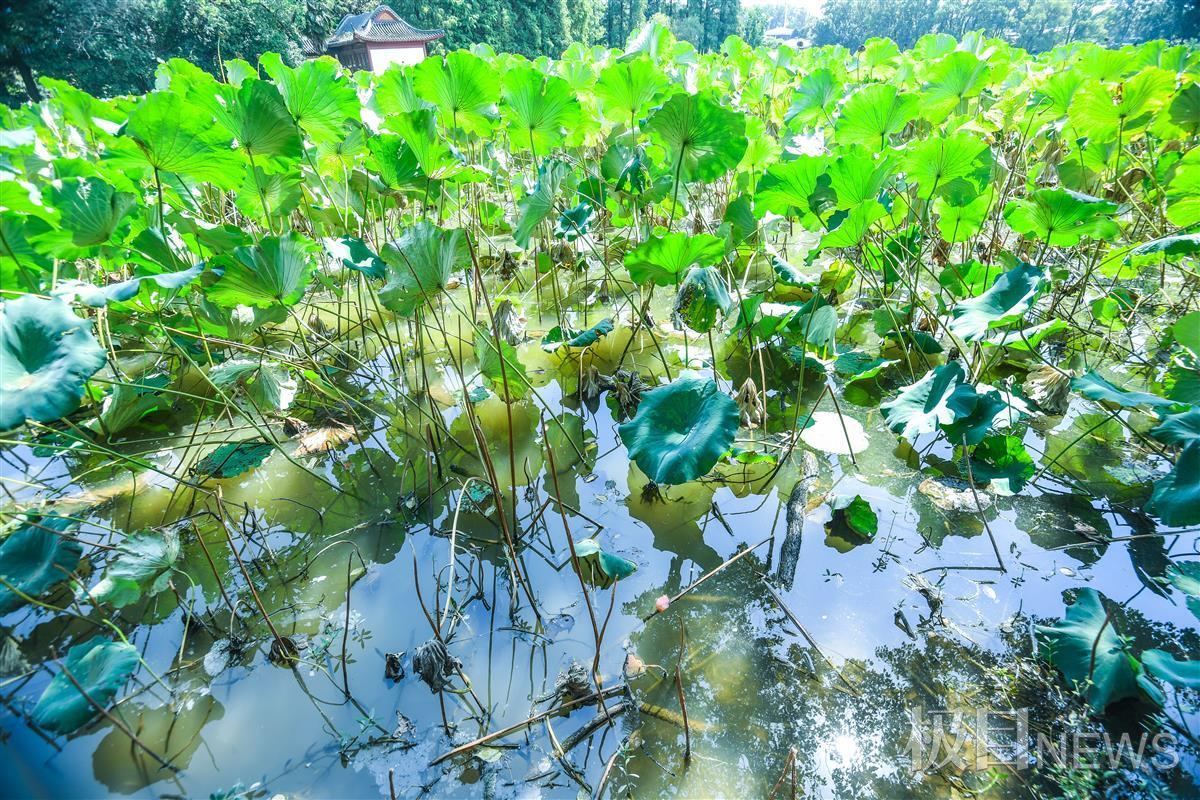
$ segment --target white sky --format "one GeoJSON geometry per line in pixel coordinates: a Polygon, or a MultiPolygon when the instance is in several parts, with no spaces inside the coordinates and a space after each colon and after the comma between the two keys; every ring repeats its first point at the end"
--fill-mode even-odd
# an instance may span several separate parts
{"type": "Polygon", "coordinates": [[[751,7],[761,5],[784,5],[791,6],[805,11],[816,16],[821,14],[823,4],[823,0],[742,0],[743,7],[751,7]]]}

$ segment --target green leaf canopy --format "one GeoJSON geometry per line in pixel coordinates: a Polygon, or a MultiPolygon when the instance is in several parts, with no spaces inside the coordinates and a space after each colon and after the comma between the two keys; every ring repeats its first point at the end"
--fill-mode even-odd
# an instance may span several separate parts
{"type": "Polygon", "coordinates": [[[956,335],[967,341],[977,341],[985,337],[990,330],[1021,320],[1040,295],[1047,282],[1044,271],[1039,267],[1021,262],[1015,267],[1001,274],[987,291],[976,297],[961,301],[954,307],[950,330],[956,335]]]}
{"type": "Polygon", "coordinates": [[[1055,246],[1072,248],[1084,237],[1105,240],[1116,236],[1120,230],[1117,224],[1108,217],[1117,211],[1117,206],[1111,202],[1063,189],[1040,189],[1025,198],[1011,201],[1005,207],[1003,217],[1015,231],[1055,246]]]}
{"type": "Polygon", "coordinates": [[[978,397],[973,388],[965,382],[967,376],[958,361],[951,361],[932,370],[914,384],[904,388],[896,398],[880,404],[880,408],[890,429],[911,440],[922,434],[932,433],[942,425],[950,424],[971,414],[975,409],[978,397]]]}
{"type": "Polygon", "coordinates": [[[500,96],[500,83],[496,72],[482,59],[468,51],[455,51],[443,57],[427,58],[414,68],[413,85],[418,95],[438,108],[439,122],[448,130],[460,129],[469,134],[484,136],[491,130],[491,121],[496,113],[496,104],[500,96]]]}
{"type": "Polygon", "coordinates": [[[241,305],[264,307],[278,304],[293,305],[303,297],[315,267],[313,256],[317,251],[317,245],[299,234],[293,232],[280,237],[265,237],[256,245],[238,248],[230,255],[215,260],[225,268],[222,277],[207,290],[207,295],[213,302],[226,307],[241,305]]]}
{"type": "Polygon", "coordinates": [[[380,302],[386,307],[402,315],[409,316],[443,289],[451,274],[468,263],[468,253],[463,232],[458,229],[442,229],[428,222],[420,222],[408,230],[399,240],[385,245],[381,255],[387,267],[388,281],[379,293],[380,302]]]}
{"type": "Polygon", "coordinates": [[[710,379],[685,376],[643,394],[635,417],[619,426],[619,434],[631,458],[654,483],[672,485],[686,483],[707,474],[732,445],[738,428],[739,418],[737,404],[710,379]]]}
{"type": "Polygon", "coordinates": [[[652,236],[625,255],[625,265],[633,281],[641,286],[650,283],[660,286],[675,285],[692,266],[708,266],[716,263],[725,256],[725,241],[718,237],[706,234],[689,235],[682,233],[669,233],[664,236],[652,236]]]}

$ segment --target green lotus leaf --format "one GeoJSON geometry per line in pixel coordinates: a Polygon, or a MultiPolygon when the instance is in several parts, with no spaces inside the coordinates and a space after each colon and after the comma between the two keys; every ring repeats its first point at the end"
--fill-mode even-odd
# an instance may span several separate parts
{"type": "Polygon", "coordinates": [[[705,333],[711,330],[716,322],[718,312],[727,316],[732,310],[734,305],[724,278],[716,267],[692,267],[679,285],[675,302],[674,311],[675,316],[694,332],[705,333]]]}
{"type": "Polygon", "coordinates": [[[344,237],[323,239],[323,243],[327,254],[336,261],[350,269],[363,274],[372,279],[383,280],[387,275],[387,267],[383,260],[377,255],[359,238],[348,236],[344,237]]]}
{"type": "Polygon", "coordinates": [[[1163,524],[1173,527],[1194,525],[1200,522],[1200,440],[1193,440],[1180,451],[1172,472],[1155,482],[1153,493],[1145,509],[1159,517],[1163,524]]]}
{"type": "Polygon", "coordinates": [[[1167,205],[1166,216],[1171,223],[1182,228],[1188,228],[1200,221],[1200,150],[1193,149],[1178,162],[1175,172],[1167,187],[1167,205]]]}
{"type": "Polygon", "coordinates": [[[216,387],[230,393],[242,393],[249,397],[253,407],[260,413],[265,410],[283,411],[290,407],[297,390],[296,381],[290,377],[287,369],[284,365],[256,359],[236,358],[224,361],[208,370],[208,379],[216,387]]]}
{"type": "Polygon", "coordinates": [[[249,77],[237,90],[223,93],[225,102],[213,105],[216,118],[233,136],[237,145],[252,156],[299,158],[302,146],[300,133],[278,89],[272,83],[249,77]]]}
{"type": "Polygon", "coordinates": [[[673,96],[650,117],[646,124],[646,129],[654,140],[666,149],[669,172],[674,182],[713,181],[730,171],[741,161],[747,146],[745,116],[724,107],[708,94],[694,95],[682,93],[673,96]]]}
{"type": "Polygon", "coordinates": [[[169,406],[169,401],[165,399],[161,391],[170,383],[170,377],[166,375],[142,377],[136,384],[117,383],[112,385],[112,390],[102,403],[98,421],[100,429],[106,437],[110,438],[134,425],[147,415],[169,406]]]}
{"type": "Polygon", "coordinates": [[[786,116],[786,121],[791,122],[795,120],[807,125],[813,125],[819,123],[832,124],[832,116],[836,110],[838,101],[841,97],[842,89],[832,71],[826,68],[820,68],[807,73],[797,86],[792,104],[786,116]]]}
{"type": "Polygon", "coordinates": [[[821,240],[820,249],[858,247],[874,223],[887,216],[887,211],[878,200],[869,200],[851,209],[847,215],[836,215],[838,222],[821,240]]]}
{"type": "Polygon", "coordinates": [[[1200,84],[1193,83],[1180,89],[1173,99],[1168,109],[1169,117],[1173,124],[1183,129],[1193,136],[1200,132],[1200,84]]]}
{"type": "Polygon", "coordinates": [[[466,266],[470,259],[462,231],[458,229],[442,229],[428,222],[420,222],[408,230],[399,240],[385,245],[381,255],[387,266],[387,282],[379,293],[380,302],[386,307],[404,316],[409,316],[443,289],[453,272],[466,266]]]}
{"type": "Polygon", "coordinates": [[[833,190],[829,188],[830,179],[827,173],[831,162],[827,157],[813,156],[800,156],[793,160],[775,164],[768,168],[758,183],[755,198],[755,213],[760,217],[768,212],[797,217],[805,227],[815,227],[819,222],[819,212],[834,199],[833,190]]]}
{"type": "Polygon", "coordinates": [[[0,385],[4,398],[0,406],[0,430],[11,430],[27,421],[48,422],[58,419],[78,409],[85,382],[106,363],[105,353],[92,334],[90,322],[75,315],[67,304],[58,299],[50,300],[27,295],[0,303],[0,385]]]}
{"type": "Polygon", "coordinates": [[[1200,440],[1200,408],[1192,408],[1185,412],[1164,417],[1159,425],[1151,430],[1151,435],[1157,439],[1167,444],[1185,446],[1200,440]]]}
{"type": "Polygon", "coordinates": [[[1176,402],[1145,392],[1127,391],[1119,388],[1092,370],[1081,376],[1072,379],[1071,386],[1089,399],[1099,402],[1109,403],[1125,408],[1147,407],[1158,408],[1174,406],[1176,402]]]}
{"type": "Polygon", "coordinates": [[[975,396],[974,406],[968,414],[962,415],[952,421],[941,423],[941,429],[951,443],[963,445],[977,445],[991,432],[997,420],[1009,407],[1003,396],[996,390],[977,392],[971,387],[971,391],[975,396]]]}
{"type": "Polygon", "coordinates": [[[682,233],[669,233],[664,236],[653,235],[626,254],[624,263],[633,281],[641,286],[650,283],[660,286],[675,285],[692,266],[710,266],[723,259],[725,254],[725,241],[719,237],[707,234],[690,235],[682,233]]]}
{"type": "Polygon", "coordinates": [[[1121,231],[1116,223],[1108,217],[1117,211],[1117,206],[1111,202],[1063,189],[1040,189],[1021,199],[1010,201],[1005,207],[1003,217],[1015,231],[1055,246],[1074,247],[1084,237],[1103,240],[1115,237],[1121,231]]]}
{"type": "MultiPolygon", "coordinates": [[[[890,153],[877,154],[859,144],[839,148],[840,155],[828,170],[828,186],[835,196],[837,209],[848,210],[878,198],[895,175],[895,160],[890,153]]],[[[830,204],[822,179],[819,183],[819,191],[809,206],[815,211],[820,211],[830,204]]]]}
{"type": "MultiPolygon", "coordinates": [[[[399,134],[413,156],[422,175],[429,180],[444,180],[456,178],[465,171],[461,157],[437,131],[433,111],[428,108],[411,112],[392,115],[385,123],[386,128],[399,134]]],[[[398,173],[393,179],[401,179],[398,173]]]]}
{"type": "Polygon", "coordinates": [[[61,187],[53,188],[50,193],[51,201],[59,213],[62,228],[71,233],[71,243],[79,248],[108,243],[113,236],[120,224],[136,203],[135,195],[115,191],[113,187],[97,177],[64,181],[61,187]]]}
{"type": "Polygon", "coordinates": [[[835,124],[835,139],[840,144],[859,144],[878,150],[884,149],[889,143],[890,137],[900,131],[917,116],[920,106],[920,97],[914,94],[902,93],[893,84],[877,83],[859,88],[847,99],[835,124]]]}
{"type": "Polygon", "coordinates": [[[205,265],[202,263],[188,269],[141,276],[103,286],[98,286],[76,281],[65,281],[57,285],[53,292],[54,296],[66,299],[75,298],[85,305],[95,308],[103,307],[111,303],[126,302],[136,297],[144,284],[153,284],[170,291],[177,291],[195,280],[205,271],[205,265]]]}
{"type": "Polygon", "coordinates": [[[844,552],[859,544],[872,540],[878,532],[878,516],[867,500],[858,495],[836,495],[830,502],[832,513],[831,519],[824,524],[827,534],[827,544],[831,544],[837,549],[844,552]]]}
{"type": "Polygon", "coordinates": [[[836,373],[846,378],[848,383],[874,378],[884,369],[897,361],[874,356],[860,350],[851,350],[839,354],[834,363],[834,369],[836,373]]]}
{"type": "Polygon", "coordinates": [[[95,706],[105,707],[139,666],[140,658],[137,649],[129,643],[113,641],[97,636],[87,642],[70,648],[62,665],[63,670],[53,678],[40,697],[31,714],[32,720],[43,728],[55,733],[70,734],[101,713],[95,706]]]}
{"type": "Polygon", "coordinates": [[[564,239],[569,242],[575,241],[588,233],[595,211],[591,203],[584,201],[561,214],[556,224],[554,234],[556,238],[564,239]]]}
{"type": "Polygon", "coordinates": [[[490,131],[500,93],[500,84],[496,71],[482,59],[468,51],[454,51],[443,57],[426,58],[413,69],[413,86],[417,94],[437,108],[441,124],[448,130],[460,129],[469,134],[485,137],[490,131]]]}
{"type": "Polygon", "coordinates": [[[481,373],[488,382],[493,391],[502,398],[519,399],[528,392],[529,381],[525,366],[519,359],[515,348],[502,338],[498,338],[478,330],[475,336],[475,353],[481,373]]]}
{"type": "Polygon", "coordinates": [[[630,456],[650,479],[659,484],[675,485],[686,483],[707,474],[731,447],[738,429],[739,415],[737,404],[710,379],[691,376],[684,376],[643,394],[635,417],[619,426],[619,434],[630,456]]]}
{"type": "Polygon", "coordinates": [[[606,589],[616,581],[631,576],[636,570],[638,565],[628,560],[605,551],[594,539],[588,538],[575,542],[575,555],[578,560],[582,577],[591,585],[601,589],[606,589]]]}
{"type": "Polygon", "coordinates": [[[922,117],[938,123],[956,109],[965,99],[979,96],[991,78],[991,70],[986,60],[982,60],[971,52],[960,50],[947,54],[930,68],[922,102],[922,117]]]}
{"type": "Polygon", "coordinates": [[[270,222],[287,216],[299,206],[302,198],[301,188],[302,178],[299,171],[268,173],[256,166],[246,170],[245,177],[237,191],[236,202],[239,210],[246,216],[253,219],[270,222]]]}
{"type": "Polygon", "coordinates": [[[90,592],[91,597],[98,602],[107,603],[119,608],[132,604],[143,596],[150,597],[166,589],[172,568],[181,553],[179,538],[174,532],[139,531],[128,536],[119,544],[105,571],[103,578],[90,592]]]}
{"type": "Polygon", "coordinates": [[[643,56],[612,63],[601,71],[595,85],[595,90],[604,116],[614,122],[628,124],[631,129],[635,126],[636,120],[641,118],[667,84],[667,77],[652,60],[643,56]]]}
{"type": "Polygon", "coordinates": [[[191,473],[205,477],[219,479],[233,478],[259,466],[275,449],[275,445],[269,442],[253,440],[223,444],[199,460],[191,469],[191,473]]]}
{"type": "Polygon", "coordinates": [[[173,173],[212,183],[224,188],[232,188],[236,176],[241,174],[241,161],[231,148],[230,137],[212,123],[212,115],[171,92],[154,92],[143,97],[131,112],[122,133],[137,146],[132,149],[122,149],[114,156],[126,163],[142,163],[162,173],[173,173]]]}
{"type": "Polygon", "coordinates": [[[318,245],[294,232],[281,237],[264,237],[256,245],[237,248],[231,255],[219,257],[213,263],[223,266],[224,272],[220,279],[206,290],[207,297],[219,305],[229,307],[244,305],[262,308],[278,304],[288,306],[296,304],[303,297],[315,267],[314,256],[318,245]]]}
{"type": "Polygon", "coordinates": [[[613,331],[614,327],[611,318],[605,318],[585,330],[577,331],[569,328],[564,330],[562,326],[555,326],[549,330],[541,340],[542,348],[548,352],[552,352],[564,346],[580,348],[585,348],[595,343],[603,336],[613,331]]]}
{"type": "Polygon", "coordinates": [[[1026,483],[1036,472],[1036,468],[1020,437],[1011,435],[995,435],[984,438],[970,453],[973,478],[981,483],[990,483],[993,489],[1003,494],[1012,495],[1019,493],[1026,483]]]}
{"type": "Polygon", "coordinates": [[[80,543],[66,536],[66,532],[76,525],[73,521],[56,515],[29,519],[6,536],[0,543],[0,575],[4,582],[0,584],[0,614],[6,614],[24,605],[28,598],[38,599],[51,587],[67,579],[81,559],[82,549],[80,543]]]}
{"type": "Polygon", "coordinates": [[[1082,135],[1099,140],[1112,139],[1121,134],[1127,140],[1150,123],[1152,113],[1164,104],[1175,84],[1175,75],[1158,67],[1149,67],[1132,77],[1117,84],[1107,84],[1097,80],[1086,81],[1072,97],[1068,116],[1071,124],[1082,135]]]}
{"type": "Polygon", "coordinates": [[[959,243],[971,240],[980,232],[991,208],[993,198],[991,193],[974,194],[970,192],[963,193],[951,192],[938,196],[934,201],[933,209],[938,218],[936,222],[939,233],[944,240],[950,243],[959,243]]]}
{"type": "Polygon", "coordinates": [[[538,226],[554,213],[556,199],[572,169],[566,162],[555,159],[547,159],[540,165],[536,189],[524,197],[519,204],[520,215],[512,236],[520,247],[528,249],[534,233],[538,226]]]}
{"type": "Polygon", "coordinates": [[[961,365],[955,360],[932,370],[915,383],[904,388],[896,398],[880,404],[880,408],[890,429],[911,440],[922,434],[934,433],[941,426],[969,416],[976,408],[978,396],[972,387],[965,383],[966,375],[961,365]]]}
{"type": "Polygon", "coordinates": [[[976,176],[982,166],[986,175],[987,166],[983,157],[989,150],[987,143],[970,133],[960,132],[946,137],[935,137],[923,140],[911,146],[905,157],[905,168],[909,178],[919,184],[923,195],[930,198],[937,190],[945,188],[959,180],[976,176]]]}
{"type": "Polygon", "coordinates": [[[292,119],[315,142],[339,142],[345,137],[349,120],[359,121],[359,102],[354,87],[347,81],[338,78],[339,66],[333,58],[327,57],[306,60],[294,69],[284,64],[279,54],[269,52],[260,56],[260,63],[274,82],[292,119]]]}
{"type": "Polygon", "coordinates": [[[959,302],[952,311],[951,332],[967,341],[976,341],[982,339],[992,330],[1022,319],[1024,315],[1034,304],[1048,283],[1044,271],[1039,267],[1020,262],[1017,266],[999,275],[990,288],[981,295],[959,302]]]}
{"type": "Polygon", "coordinates": [[[1178,688],[1183,688],[1195,690],[1200,689],[1200,660],[1180,661],[1170,654],[1160,649],[1153,649],[1142,652],[1141,657],[1142,664],[1149,674],[1178,688]]]}
{"type": "Polygon", "coordinates": [[[502,98],[501,115],[506,124],[510,147],[516,151],[531,150],[535,153],[546,154],[563,141],[563,129],[574,127],[579,117],[579,104],[569,84],[558,76],[548,76],[531,66],[520,65],[509,69],[501,78],[502,98]]]}
{"type": "Polygon", "coordinates": [[[1129,651],[1126,643],[1103,604],[1103,596],[1093,588],[1079,589],[1075,602],[1067,608],[1065,617],[1053,625],[1036,625],[1036,634],[1045,656],[1062,674],[1069,684],[1082,693],[1093,709],[1103,711],[1108,705],[1119,700],[1144,696],[1138,680],[1141,670],[1139,662],[1129,651]]]}
{"type": "Polygon", "coordinates": [[[1143,256],[1159,254],[1166,256],[1174,256],[1195,255],[1200,253],[1200,233],[1192,234],[1177,234],[1159,238],[1137,246],[1130,251],[1130,256],[1143,256]]]}

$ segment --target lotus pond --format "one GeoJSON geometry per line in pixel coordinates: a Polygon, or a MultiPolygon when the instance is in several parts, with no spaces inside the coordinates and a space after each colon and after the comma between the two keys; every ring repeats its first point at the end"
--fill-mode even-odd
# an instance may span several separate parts
{"type": "Polygon", "coordinates": [[[219,78],[171,60],[148,96],[98,99],[46,78],[47,101],[3,113],[0,135],[0,518],[0,692],[6,796],[285,797],[1182,798],[1199,796],[1200,544],[1200,51],[1155,43],[1114,51],[1079,43],[1034,56],[980,36],[926,36],[908,53],[881,39],[860,50],[752,48],[732,37],[718,54],[701,55],[652,22],[621,51],[573,46],[557,61],[464,50],[377,75],[343,72],[333,60],[229,62],[219,78]]]}

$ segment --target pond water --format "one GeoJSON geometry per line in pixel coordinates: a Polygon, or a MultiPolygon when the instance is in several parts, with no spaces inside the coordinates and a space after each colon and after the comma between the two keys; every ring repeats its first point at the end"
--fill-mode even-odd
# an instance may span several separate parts
{"type": "MultiPolygon", "coordinates": [[[[1129,460],[1122,431],[1106,437],[1086,433],[1101,420],[1079,399],[1065,417],[1043,418],[1024,438],[1030,451],[1043,459],[1084,436],[1020,498],[986,494],[983,515],[940,508],[913,452],[882,425],[877,388],[822,397],[820,379],[793,388],[770,366],[758,365],[772,393],[765,424],[737,444],[779,459],[722,464],[709,480],[653,492],[617,437],[616,404],[602,399],[592,409],[574,396],[589,366],[607,375],[621,360],[630,335],[621,328],[582,354],[545,354],[536,342],[555,317],[527,319],[530,342],[518,347],[537,394],[511,405],[472,391],[473,410],[504,498],[481,492],[489,468],[477,455],[470,419],[454,401],[479,384],[456,377],[472,346],[446,333],[472,299],[464,286],[426,327],[420,358],[405,323],[387,323],[384,336],[338,338],[354,363],[345,379],[363,387],[373,417],[325,455],[273,454],[254,471],[195,489],[172,480],[216,443],[255,434],[237,414],[200,418],[183,403],[168,426],[140,429],[114,447],[148,461],[135,478],[103,458],[62,456],[26,446],[8,449],[3,467],[11,503],[49,496],[57,510],[85,518],[77,537],[100,546],[138,529],[180,530],[184,548],[169,590],[122,609],[113,619],[146,661],[110,712],[127,730],[102,717],[69,739],[44,737],[22,718],[53,674],[38,667],[67,642],[111,631],[86,599],[61,588],[44,600],[66,613],[30,606],[4,620],[28,664],[4,678],[4,793],[11,796],[576,797],[603,790],[613,797],[857,797],[1043,797],[1046,777],[1005,766],[953,763],[913,770],[912,719],[931,710],[1032,709],[1030,717],[1050,725],[1071,706],[1032,656],[1031,620],[1061,617],[1065,591],[1092,585],[1128,607],[1147,632],[1196,652],[1194,617],[1154,582],[1170,558],[1196,553],[1195,535],[1156,536],[1152,520],[1122,506],[1118,482],[1102,487],[1103,469],[1156,469],[1129,460]],[[511,727],[560,703],[555,682],[572,669],[590,679],[594,660],[615,722],[574,738],[603,712],[586,702],[431,766],[438,757],[489,732],[511,727]],[[592,538],[637,569],[608,588],[589,587],[591,612],[571,563],[568,539],[592,538]],[[827,534],[833,496],[864,497],[880,520],[873,542],[827,534]],[[413,656],[435,636],[435,628],[462,669],[449,665],[448,690],[435,694],[414,668],[413,656]],[[300,659],[275,658],[263,610],[300,659]],[[815,423],[800,443],[785,433],[811,414],[815,423]],[[164,769],[128,738],[129,731],[176,769],[164,769]],[[390,653],[404,676],[385,677],[390,653]],[[543,418],[541,408],[564,409],[557,421],[543,418]],[[684,739],[681,686],[691,735],[684,739]],[[659,614],[655,602],[683,594],[659,614]]],[[[668,361],[713,375],[707,340],[670,331],[668,361]]],[[[1195,796],[1196,753],[1180,747],[1181,766],[1167,776],[1177,796],[1195,796]]],[[[655,349],[638,340],[624,360],[651,382],[662,366],[655,349]]],[[[737,357],[722,353],[719,383],[733,392],[742,384],[737,357]]],[[[320,312],[337,329],[344,304],[320,312]]],[[[925,461],[954,457],[935,447],[925,461]]]]}

